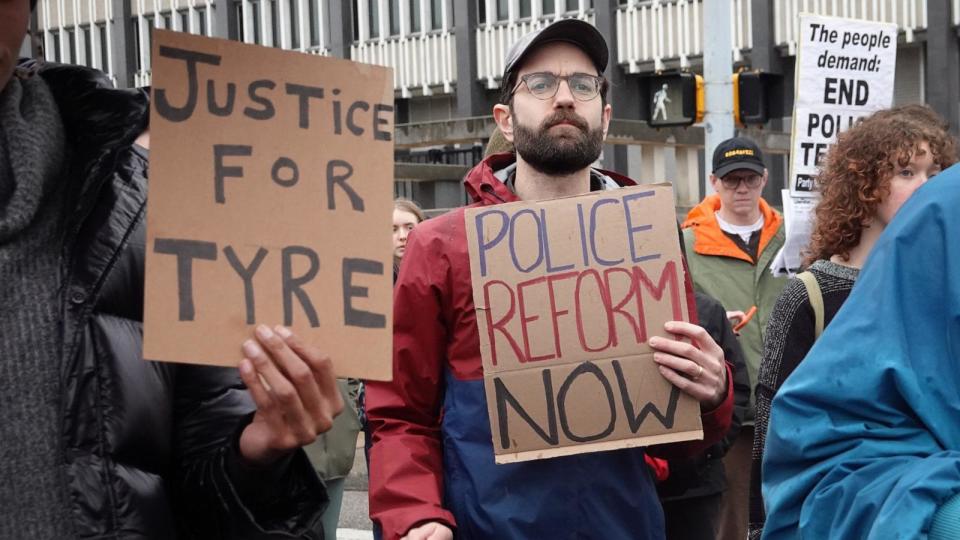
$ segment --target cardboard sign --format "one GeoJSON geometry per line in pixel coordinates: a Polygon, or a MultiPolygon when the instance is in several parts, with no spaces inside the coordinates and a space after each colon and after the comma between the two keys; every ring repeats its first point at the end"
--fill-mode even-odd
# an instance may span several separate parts
{"type": "Polygon", "coordinates": [[[789,187],[792,196],[816,197],[815,180],[819,161],[836,139],[837,134],[851,125],[859,118],[877,110],[890,107],[893,97],[897,41],[897,24],[884,23],[800,14],[800,41],[797,54],[795,107],[793,117],[791,168],[789,187]]]}
{"type": "Polygon", "coordinates": [[[702,438],[698,403],[661,377],[646,341],[654,335],[666,336],[663,323],[673,320],[690,320],[675,216],[673,192],[669,185],[647,185],[568,198],[467,209],[465,218],[486,391],[496,463],[503,463],[702,438]]]}
{"type": "Polygon", "coordinates": [[[144,357],[155,360],[233,366],[242,358],[241,346],[256,324],[285,325],[332,357],[337,375],[383,380],[391,378],[392,289],[390,229],[393,173],[393,77],[389,69],[341,60],[166,31],[154,31],[151,167],[147,219],[144,357]]]}

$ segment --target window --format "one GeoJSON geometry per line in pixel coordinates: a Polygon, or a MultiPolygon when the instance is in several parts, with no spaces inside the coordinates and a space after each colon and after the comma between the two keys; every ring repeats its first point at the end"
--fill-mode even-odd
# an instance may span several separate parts
{"type": "Polygon", "coordinates": [[[421,16],[420,12],[421,0],[410,0],[410,33],[421,32],[421,16]]]}
{"type": "Polygon", "coordinates": [[[206,20],[206,7],[199,7],[195,9],[196,13],[196,17],[197,27],[196,25],[197,34],[202,35],[207,35],[206,20]]]}
{"type": "Polygon", "coordinates": [[[299,2],[296,0],[288,0],[288,11],[290,15],[290,37],[291,47],[296,49],[300,48],[300,34],[299,21],[300,21],[298,8],[299,2]]]}
{"type": "Polygon", "coordinates": [[[379,4],[378,0],[368,0],[369,26],[369,34],[371,38],[379,37],[379,4]]]}
{"type": "Polygon", "coordinates": [[[260,25],[260,14],[259,3],[253,1],[250,6],[251,18],[250,24],[253,26],[253,39],[254,43],[261,44],[260,25]]]}
{"type": "Polygon", "coordinates": [[[53,58],[54,62],[59,63],[61,62],[60,39],[59,31],[55,31],[51,33],[52,38],[53,58]]]}
{"type": "Polygon", "coordinates": [[[508,20],[509,16],[509,0],[497,0],[496,9],[496,17],[498,21],[508,20]]]}
{"type": "MultiPolygon", "coordinates": [[[[354,40],[360,40],[359,23],[359,19],[358,0],[353,0],[353,36],[354,40]]],[[[311,14],[311,21],[313,20],[313,16],[311,14]]],[[[311,4],[312,7],[312,1],[311,4]]]]}
{"type": "Polygon", "coordinates": [[[543,15],[550,15],[554,14],[555,10],[555,4],[554,0],[542,0],[542,10],[543,15]]]}
{"type": "Polygon", "coordinates": [[[68,40],[67,44],[69,63],[73,64],[77,63],[77,53],[75,45],[75,36],[76,36],[74,27],[67,30],[68,40]]]}
{"type": "Polygon", "coordinates": [[[388,6],[390,14],[389,21],[389,29],[390,35],[400,35],[400,8],[399,4],[400,0],[388,0],[388,6]]]}
{"type": "Polygon", "coordinates": [[[145,70],[149,69],[149,51],[151,50],[152,36],[152,31],[154,27],[154,15],[148,15],[143,17],[143,27],[140,26],[140,18],[134,17],[133,23],[134,27],[135,47],[137,59],[137,66],[139,70],[145,70]],[[145,32],[146,35],[142,44],[146,52],[141,51],[141,32],[145,32]]]}
{"type": "Polygon", "coordinates": [[[443,14],[443,2],[446,0],[431,0],[431,21],[432,29],[439,30],[444,27],[443,14]]]}
{"type": "Polygon", "coordinates": [[[89,25],[81,27],[81,36],[83,44],[84,57],[83,57],[85,65],[93,67],[93,57],[91,47],[92,47],[90,26],[89,25]]]}
{"type": "MultiPolygon", "coordinates": [[[[311,47],[316,47],[321,45],[320,40],[320,36],[317,17],[317,2],[322,0],[306,0],[308,6],[309,28],[310,37],[309,42],[311,47]]],[[[354,33],[357,34],[356,21],[356,17],[355,20],[354,33]]]]}
{"type": "Polygon", "coordinates": [[[279,9],[277,0],[269,0],[271,31],[270,42],[263,45],[281,47],[279,24],[279,9]]]}
{"type": "Polygon", "coordinates": [[[106,28],[106,23],[103,22],[96,25],[99,36],[100,54],[100,69],[106,71],[111,71],[108,62],[108,44],[106,28]]]}
{"type": "Polygon", "coordinates": [[[180,22],[180,27],[182,31],[190,31],[190,18],[188,10],[185,9],[178,11],[180,22]]]}
{"type": "Polygon", "coordinates": [[[519,11],[518,18],[530,18],[532,14],[531,9],[531,0],[519,0],[519,11]]]}

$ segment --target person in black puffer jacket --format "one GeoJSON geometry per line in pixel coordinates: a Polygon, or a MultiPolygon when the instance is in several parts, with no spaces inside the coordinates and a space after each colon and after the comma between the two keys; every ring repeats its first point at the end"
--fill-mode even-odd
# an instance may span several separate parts
{"type": "MultiPolygon", "coordinates": [[[[749,405],[750,386],[742,349],[727,317],[725,308],[715,298],[700,292],[694,292],[699,323],[723,350],[725,359],[733,368],[734,407],[731,425],[723,439],[695,457],[668,460],[668,478],[656,486],[664,511],[667,540],[714,540],[719,536],[721,501],[722,494],[727,488],[727,479],[722,459],[738,436],[749,405]]],[[[681,252],[685,253],[683,233],[678,233],[681,252]]]]}
{"type": "Polygon", "coordinates": [[[683,459],[672,459],[668,461],[669,477],[656,487],[664,509],[667,540],[712,540],[718,537],[719,517],[722,493],[726,490],[727,481],[722,459],[739,433],[749,402],[749,385],[742,350],[727,318],[725,309],[716,299],[696,291],[695,296],[699,323],[723,350],[725,360],[733,366],[734,408],[731,426],[723,439],[696,457],[683,459]]]}
{"type": "Polygon", "coordinates": [[[141,358],[142,332],[147,151],[132,144],[147,125],[148,98],[142,91],[112,89],[103,74],[86,68],[13,62],[25,34],[30,5],[27,0],[0,3],[0,380],[0,538],[110,538],[114,539],[235,538],[322,538],[320,516],[326,503],[326,491],[301,450],[295,449],[326,429],[343,406],[328,359],[278,328],[244,344],[245,359],[237,369],[150,362],[141,358]],[[284,378],[297,371],[314,374],[307,382],[292,383],[284,378]],[[276,390],[284,385],[293,392],[282,404],[276,390]],[[263,375],[272,387],[268,392],[256,377],[263,375]]]}

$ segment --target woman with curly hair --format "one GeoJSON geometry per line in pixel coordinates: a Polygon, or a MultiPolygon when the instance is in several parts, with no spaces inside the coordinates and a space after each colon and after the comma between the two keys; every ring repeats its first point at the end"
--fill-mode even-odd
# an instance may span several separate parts
{"type": "Polygon", "coordinates": [[[922,184],[957,160],[957,149],[944,121],[927,106],[909,105],[876,112],[842,133],[823,161],[819,178],[821,199],[816,209],[816,222],[807,253],[808,275],[817,285],[807,285],[800,279],[791,280],[778,298],[768,323],[756,394],[757,407],[750,498],[750,539],[759,538],[765,521],[761,484],[761,467],[772,400],[783,383],[805,357],[824,326],[828,324],[848,297],[861,268],[875,243],[901,206],[922,184]],[[808,290],[814,291],[814,301],[808,290]]]}

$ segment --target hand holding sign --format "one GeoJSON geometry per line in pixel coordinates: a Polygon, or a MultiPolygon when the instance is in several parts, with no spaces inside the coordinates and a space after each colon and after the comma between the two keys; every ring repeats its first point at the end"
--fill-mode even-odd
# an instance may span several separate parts
{"type": "Polygon", "coordinates": [[[680,337],[690,339],[696,345],[659,337],[651,337],[648,343],[656,351],[652,357],[659,366],[660,372],[665,378],[682,391],[695,398],[700,404],[703,411],[713,410],[723,402],[727,392],[727,372],[723,351],[704,328],[687,322],[673,321],[664,325],[665,330],[680,337]]]}
{"type": "Polygon", "coordinates": [[[269,464],[293,449],[312,443],[318,435],[330,429],[334,418],[343,410],[344,404],[338,388],[330,359],[314,347],[305,344],[286,327],[278,327],[273,331],[261,324],[256,330],[257,340],[249,340],[243,344],[244,359],[240,364],[240,373],[257,406],[257,412],[253,420],[241,434],[239,447],[242,457],[249,462],[260,465],[269,464]]]}

